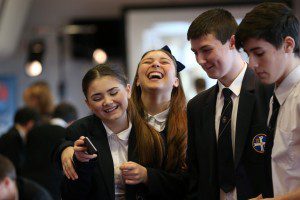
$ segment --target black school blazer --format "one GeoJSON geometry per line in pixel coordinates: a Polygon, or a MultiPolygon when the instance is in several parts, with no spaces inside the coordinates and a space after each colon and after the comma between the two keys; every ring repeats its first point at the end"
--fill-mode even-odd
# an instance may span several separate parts
{"type": "MultiPolygon", "coordinates": [[[[258,79],[254,74],[253,70],[247,67],[243,80],[239,100],[237,115],[235,143],[235,155],[234,153],[237,196],[239,200],[252,198],[262,193],[267,195],[269,192],[267,186],[272,185],[270,172],[266,171],[265,159],[265,154],[261,152],[257,152],[253,147],[254,138],[262,134],[268,135],[266,125],[268,110],[269,100],[272,94],[273,86],[266,86],[260,83],[258,79]]],[[[218,91],[218,85],[216,85],[198,95],[189,101],[187,108],[188,122],[188,165],[190,178],[189,193],[189,199],[219,200],[218,166],[217,165],[217,145],[215,127],[216,100],[218,91]]]]}
{"type": "MultiPolygon", "coordinates": [[[[98,150],[98,157],[94,160],[87,163],[78,162],[74,156],[74,161],[79,178],[75,181],[69,180],[65,177],[62,186],[62,199],[90,199],[113,200],[115,199],[114,182],[114,169],[113,162],[105,129],[100,119],[96,115],[91,115],[74,122],[67,130],[67,134],[66,141],[62,143],[58,149],[70,145],[70,141],[74,142],[82,135],[90,138],[92,142],[98,150]]],[[[167,172],[161,169],[154,168],[150,166],[145,166],[148,171],[148,181],[147,185],[142,184],[134,185],[126,185],[126,199],[183,199],[185,192],[185,176],[180,173],[173,173],[167,172]]],[[[129,137],[128,154],[128,161],[138,162],[138,157],[135,149],[136,141],[134,123],[129,137]]],[[[57,159],[60,156],[56,156],[57,159]]]]}

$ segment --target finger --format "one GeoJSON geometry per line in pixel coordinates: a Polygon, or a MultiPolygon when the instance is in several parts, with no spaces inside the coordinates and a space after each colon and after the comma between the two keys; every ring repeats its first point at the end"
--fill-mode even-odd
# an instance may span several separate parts
{"type": "Polygon", "coordinates": [[[125,180],[125,183],[129,185],[135,185],[139,183],[138,181],[134,180],[125,180]]]}
{"type": "Polygon", "coordinates": [[[69,161],[68,164],[68,168],[67,166],[66,170],[71,178],[73,179],[71,180],[75,180],[78,179],[78,176],[76,172],[72,161],[69,161]]]}
{"type": "Polygon", "coordinates": [[[70,175],[69,175],[67,170],[66,170],[64,166],[63,167],[63,171],[65,175],[68,179],[70,179],[70,175]]]}
{"type": "Polygon", "coordinates": [[[122,175],[127,176],[134,176],[138,174],[135,170],[121,170],[122,175]]]}
{"type": "Polygon", "coordinates": [[[74,146],[74,151],[77,152],[86,152],[87,151],[87,147],[83,146],[74,146]]]}
{"type": "Polygon", "coordinates": [[[77,139],[74,143],[74,147],[77,146],[82,146],[80,147],[85,146],[84,141],[80,139],[78,141],[77,139]]]}
{"type": "Polygon", "coordinates": [[[126,180],[136,180],[137,179],[137,175],[122,175],[123,179],[126,180]]]}
{"type": "Polygon", "coordinates": [[[120,167],[120,170],[131,170],[135,169],[136,166],[135,163],[129,162],[125,162],[127,163],[123,163],[120,167]]]}

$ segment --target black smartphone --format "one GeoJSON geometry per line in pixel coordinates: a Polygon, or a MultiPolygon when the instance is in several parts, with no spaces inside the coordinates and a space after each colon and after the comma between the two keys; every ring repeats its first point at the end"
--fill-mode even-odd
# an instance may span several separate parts
{"type": "Polygon", "coordinates": [[[84,141],[85,145],[87,148],[87,153],[91,155],[93,154],[97,154],[97,152],[98,152],[96,148],[87,136],[86,138],[85,136],[84,141]]]}

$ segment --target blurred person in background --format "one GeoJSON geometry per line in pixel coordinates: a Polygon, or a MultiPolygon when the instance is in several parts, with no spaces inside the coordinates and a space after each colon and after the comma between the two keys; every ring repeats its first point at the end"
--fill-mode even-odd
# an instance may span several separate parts
{"type": "Polygon", "coordinates": [[[56,106],[53,112],[52,119],[47,123],[45,123],[33,129],[28,135],[28,140],[26,152],[27,156],[24,165],[22,169],[22,176],[31,179],[35,181],[47,189],[54,199],[60,199],[60,186],[63,175],[62,171],[54,166],[51,162],[51,154],[55,146],[66,136],[65,132],[67,126],[77,119],[77,110],[73,105],[69,103],[63,102],[56,106]]]}
{"type": "Polygon", "coordinates": [[[0,154],[0,200],[52,200],[51,196],[47,193],[47,191],[36,183],[30,180],[17,176],[13,163],[7,158],[4,156],[0,154]]]}
{"type": "Polygon", "coordinates": [[[25,103],[25,105],[32,108],[37,110],[41,116],[41,122],[44,123],[49,122],[52,113],[54,108],[54,98],[52,93],[50,87],[47,82],[43,81],[38,81],[33,83],[30,86],[24,90],[23,95],[23,99],[25,103]]]}
{"type": "Polygon", "coordinates": [[[26,147],[28,138],[28,134],[34,127],[38,123],[39,119],[39,114],[34,109],[26,107],[18,109],[14,117],[14,126],[10,129],[0,138],[0,153],[4,155],[10,159],[13,163],[16,168],[18,175],[22,167],[26,158],[26,147]]]}
{"type": "Polygon", "coordinates": [[[197,78],[194,83],[196,90],[197,94],[198,94],[206,89],[206,82],[204,78],[197,78]]]}

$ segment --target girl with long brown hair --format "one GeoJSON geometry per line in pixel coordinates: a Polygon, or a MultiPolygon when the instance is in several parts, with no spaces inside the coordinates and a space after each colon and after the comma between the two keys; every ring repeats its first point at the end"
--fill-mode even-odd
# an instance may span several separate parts
{"type": "MultiPolygon", "coordinates": [[[[186,185],[185,178],[185,171],[186,169],[185,160],[187,133],[186,104],[179,73],[184,67],[181,63],[176,60],[167,46],[162,49],[147,52],[143,55],[139,63],[136,75],[134,80],[132,94],[132,100],[137,112],[134,120],[141,119],[155,129],[157,134],[143,134],[143,140],[137,140],[137,147],[143,147],[145,142],[147,145],[142,149],[137,149],[140,161],[139,164],[135,162],[129,162],[125,163],[120,167],[125,183],[134,185],[142,183],[145,186],[147,193],[143,196],[147,199],[184,199],[186,185]],[[147,159],[154,160],[155,165],[150,165],[142,161],[147,159]],[[153,153],[153,146],[155,149],[155,155],[152,159],[153,153]]],[[[60,155],[64,171],[67,177],[74,180],[78,178],[77,174],[73,167],[71,157],[75,151],[71,147],[67,147],[60,155]]],[[[146,126],[136,127],[136,134],[145,133],[146,126]]]]}

